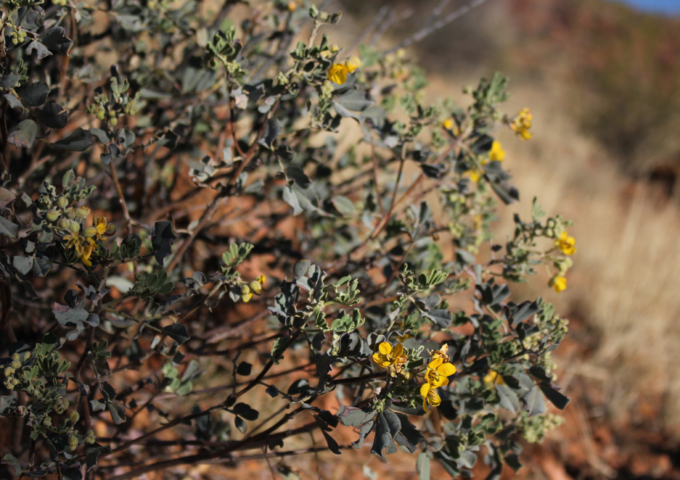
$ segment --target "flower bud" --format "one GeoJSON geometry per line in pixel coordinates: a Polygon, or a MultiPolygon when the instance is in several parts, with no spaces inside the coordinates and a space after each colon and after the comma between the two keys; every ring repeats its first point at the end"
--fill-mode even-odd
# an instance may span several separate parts
{"type": "Polygon", "coordinates": [[[20,355],[17,353],[15,353],[11,356],[12,360],[20,360],[20,355]]]}
{"type": "Polygon", "coordinates": [[[11,362],[11,368],[14,368],[15,370],[21,367],[21,362],[17,360],[15,360],[11,362]]]}
{"type": "Polygon", "coordinates": [[[69,412],[69,418],[72,423],[75,424],[79,419],[80,418],[78,412],[75,410],[71,410],[73,411],[69,412]]]}
{"type": "Polygon", "coordinates": [[[362,64],[359,58],[355,56],[351,56],[350,58],[345,61],[345,65],[350,73],[352,73],[358,69],[361,65],[362,64]]]}
{"type": "Polygon", "coordinates": [[[48,427],[52,425],[52,420],[50,416],[46,415],[43,420],[43,424],[48,427]]]}
{"type": "Polygon", "coordinates": [[[59,208],[64,209],[68,206],[69,202],[67,198],[63,196],[60,196],[57,201],[57,206],[58,204],[59,208]]]}
{"type": "Polygon", "coordinates": [[[252,298],[253,294],[251,293],[247,293],[249,294],[245,294],[241,295],[241,299],[244,303],[248,303],[252,298]]]}
{"type": "Polygon", "coordinates": [[[109,121],[109,123],[110,125],[115,127],[116,126],[118,122],[117,118],[111,118],[109,121]]]}
{"type": "Polygon", "coordinates": [[[25,361],[29,360],[31,357],[31,352],[26,352],[25,355],[25,361]]]}
{"type": "Polygon", "coordinates": [[[69,225],[69,228],[70,232],[76,234],[80,232],[80,225],[79,223],[75,221],[71,221],[69,225]]]}
{"type": "Polygon", "coordinates": [[[57,210],[51,210],[47,212],[46,217],[48,221],[52,222],[56,222],[60,215],[60,212],[57,210]]]}
{"type": "Polygon", "coordinates": [[[251,293],[251,290],[249,286],[247,285],[242,285],[241,287],[241,291],[242,295],[247,295],[251,293]]]}
{"type": "Polygon", "coordinates": [[[83,207],[76,208],[76,215],[77,217],[82,219],[86,218],[89,214],[91,210],[87,207],[83,207]]]}
{"type": "Polygon", "coordinates": [[[295,11],[297,8],[297,3],[294,1],[289,1],[287,5],[287,9],[291,12],[295,11]]]}
{"type": "Polygon", "coordinates": [[[255,293],[258,294],[262,292],[262,286],[258,281],[254,280],[255,281],[251,281],[249,285],[251,290],[255,293]]]}
{"type": "Polygon", "coordinates": [[[83,231],[83,235],[87,238],[91,238],[95,236],[96,235],[98,231],[96,227],[89,226],[91,227],[86,227],[83,231]]]}
{"type": "Polygon", "coordinates": [[[70,224],[70,220],[66,218],[62,218],[58,223],[59,227],[65,230],[69,229],[70,224]]]}
{"type": "Polygon", "coordinates": [[[340,49],[338,45],[336,44],[332,44],[330,47],[330,49],[332,53],[336,53],[339,52],[340,49]]]}
{"type": "Polygon", "coordinates": [[[4,375],[8,378],[12,376],[15,372],[15,369],[11,367],[8,367],[4,369],[4,375]]]}

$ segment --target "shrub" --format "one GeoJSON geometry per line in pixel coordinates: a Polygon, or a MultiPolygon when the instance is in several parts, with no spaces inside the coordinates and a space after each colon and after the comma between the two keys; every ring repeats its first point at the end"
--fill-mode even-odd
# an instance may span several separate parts
{"type": "Polygon", "coordinates": [[[12,451],[3,457],[17,475],[130,479],[147,472],[212,461],[239,463],[238,452],[255,448],[280,459],[278,471],[288,474],[286,439],[304,434],[323,435],[326,445],[292,453],[358,448],[373,431],[372,453],[384,457],[401,449],[416,455],[415,468],[426,479],[433,459],[452,475],[469,474],[482,447],[495,476],[504,462],[518,470],[521,436],[537,442],[560,420],[546,411],[545,397],[561,410],[569,400],[555,387],[551,353],[566,334],[566,323],[546,300],[511,300],[510,283],[523,281],[542,264],[550,273],[549,285],[562,292],[575,248],[562,217],[547,217],[534,200],[529,221],[515,215],[515,231],[500,245],[489,232],[500,201],[508,205],[520,197],[503,165],[505,153],[494,135],[503,126],[525,141],[531,137],[532,116],[527,108],[510,117],[498,108],[507,97],[505,80],[499,73],[469,89],[470,103],[461,108],[448,101],[433,105],[423,103],[424,74],[403,50],[387,54],[363,46],[359,56],[331,43],[320,30],[339,23],[341,15],[291,3],[263,1],[245,9],[228,0],[219,12],[203,12],[196,3],[115,1],[101,8],[61,1],[43,9],[40,1],[12,0],[2,4],[3,176],[0,259],[4,372],[0,413],[15,430],[12,451]],[[132,420],[144,411],[152,422],[142,435],[131,435],[132,420]],[[345,446],[334,439],[343,427],[356,427],[356,442],[345,446]],[[337,146],[340,133],[354,139],[348,149],[337,146]],[[175,440],[157,441],[158,434],[175,430],[175,440]]]}

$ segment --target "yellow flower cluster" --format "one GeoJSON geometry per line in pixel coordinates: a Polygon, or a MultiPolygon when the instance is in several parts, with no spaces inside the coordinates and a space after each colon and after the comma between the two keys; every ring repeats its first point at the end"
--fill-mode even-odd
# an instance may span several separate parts
{"type": "Polygon", "coordinates": [[[84,266],[91,267],[92,265],[91,256],[95,249],[96,244],[93,238],[88,238],[82,235],[78,232],[72,232],[69,234],[64,236],[63,239],[67,241],[66,248],[74,248],[84,266]]]}
{"type": "MultiPolygon", "coordinates": [[[[492,147],[488,154],[488,157],[481,160],[482,166],[485,166],[491,162],[494,161],[502,162],[505,159],[506,153],[503,149],[501,143],[495,140],[492,142],[492,147]]],[[[477,169],[472,169],[465,172],[472,182],[477,183],[481,177],[484,173],[483,170],[477,169]]]]}
{"type": "Polygon", "coordinates": [[[489,385],[493,386],[500,385],[504,385],[505,383],[502,377],[494,370],[490,370],[487,375],[483,378],[483,383],[488,386],[489,385]]]}
{"type": "Polygon", "coordinates": [[[345,83],[348,75],[356,71],[361,66],[361,62],[359,58],[355,56],[352,56],[343,63],[337,63],[332,65],[327,72],[327,78],[334,83],[341,85],[345,83]]]}
{"type": "Polygon", "coordinates": [[[409,375],[404,371],[404,367],[407,361],[407,357],[404,353],[404,346],[400,343],[393,347],[389,342],[382,342],[378,348],[379,351],[373,354],[373,359],[376,364],[383,368],[387,368],[393,378],[400,373],[408,378],[409,375]]]}
{"type": "Polygon", "coordinates": [[[554,289],[556,293],[560,293],[565,290],[566,290],[567,286],[567,281],[565,277],[560,275],[555,275],[557,276],[552,277],[549,283],[550,286],[554,289]]]}
{"type": "Polygon", "coordinates": [[[563,254],[568,255],[572,255],[576,253],[575,243],[576,241],[574,237],[568,236],[567,232],[563,231],[559,239],[555,240],[555,244],[560,250],[563,254]]]}
{"type": "Polygon", "coordinates": [[[423,407],[426,413],[428,409],[427,404],[436,407],[441,404],[441,399],[435,388],[448,385],[449,381],[448,377],[456,373],[456,367],[449,362],[449,356],[447,355],[448,345],[444,344],[438,351],[431,353],[431,360],[428,366],[424,378],[426,382],[421,386],[420,393],[423,398],[423,407]]]}
{"type": "Polygon", "coordinates": [[[258,295],[262,292],[264,284],[266,280],[266,276],[261,275],[247,285],[241,285],[241,299],[244,303],[248,303],[252,298],[254,293],[258,295]]]}
{"type": "Polygon", "coordinates": [[[533,116],[528,108],[523,108],[519,113],[512,121],[510,125],[511,129],[523,140],[528,140],[532,138],[532,134],[529,130],[532,125],[532,120],[533,116]]]}

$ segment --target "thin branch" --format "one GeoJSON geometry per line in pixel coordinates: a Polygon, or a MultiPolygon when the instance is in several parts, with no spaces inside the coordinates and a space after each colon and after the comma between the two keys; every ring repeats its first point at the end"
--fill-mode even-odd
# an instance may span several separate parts
{"type": "Polygon", "coordinates": [[[441,29],[455,20],[465,15],[475,8],[483,4],[487,0],[473,0],[472,2],[456,10],[445,16],[440,20],[431,24],[427,24],[422,28],[411,36],[407,38],[393,48],[389,49],[386,53],[392,53],[402,48],[406,48],[421,41],[436,31],[441,29]]]}

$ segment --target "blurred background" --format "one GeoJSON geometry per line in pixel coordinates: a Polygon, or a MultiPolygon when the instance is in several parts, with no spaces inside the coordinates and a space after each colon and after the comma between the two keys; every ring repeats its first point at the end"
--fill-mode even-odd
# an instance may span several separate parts
{"type": "Polygon", "coordinates": [[[570,232],[577,238],[576,267],[569,273],[569,287],[561,296],[545,288],[544,279],[518,289],[520,293],[546,296],[571,321],[569,338],[556,353],[560,371],[558,382],[574,400],[563,414],[567,421],[540,446],[529,446],[535,459],[520,472],[520,477],[559,480],[591,478],[680,478],[680,295],[677,282],[680,278],[680,65],[680,0],[629,0],[625,2],[598,0],[343,0],[341,9],[352,18],[343,20],[343,32],[385,48],[468,5],[475,5],[469,12],[406,49],[428,71],[430,100],[451,95],[463,103],[462,88],[497,70],[509,75],[511,98],[504,110],[511,114],[528,105],[534,114],[535,137],[524,143],[503,132],[499,138],[508,153],[506,163],[524,197],[521,202],[508,208],[498,232],[507,232],[514,211],[528,216],[533,195],[548,212],[559,213],[576,221],[570,232]]]}

